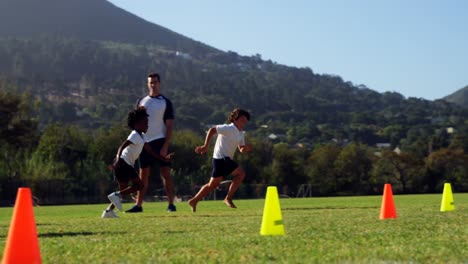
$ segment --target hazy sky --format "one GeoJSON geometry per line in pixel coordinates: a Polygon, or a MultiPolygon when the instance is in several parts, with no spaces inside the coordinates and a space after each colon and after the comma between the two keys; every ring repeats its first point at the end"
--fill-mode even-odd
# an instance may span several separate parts
{"type": "Polygon", "coordinates": [[[258,54],[264,59],[291,66],[311,68],[315,73],[335,74],[357,85],[362,84],[378,92],[395,91],[407,97],[420,97],[431,100],[440,98],[468,85],[468,1],[462,0],[284,0],[164,0],[109,0],[114,4],[149,21],[224,51],[233,51],[246,56],[258,54]]]}

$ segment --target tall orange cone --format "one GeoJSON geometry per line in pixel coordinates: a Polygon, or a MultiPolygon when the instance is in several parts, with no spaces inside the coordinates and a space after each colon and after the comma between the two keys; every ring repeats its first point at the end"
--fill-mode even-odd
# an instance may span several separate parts
{"type": "Polygon", "coordinates": [[[34,215],[32,197],[30,188],[19,188],[17,195],[13,214],[3,255],[2,264],[19,263],[41,263],[40,251],[34,215]]]}
{"type": "Polygon", "coordinates": [[[385,184],[384,187],[384,191],[383,195],[382,200],[380,215],[380,219],[383,220],[381,219],[397,218],[397,215],[395,206],[393,198],[392,189],[390,184],[385,184]]]}
{"type": "Polygon", "coordinates": [[[444,183],[443,195],[442,198],[440,210],[442,212],[452,211],[455,210],[454,200],[450,183],[444,183]]]}
{"type": "Polygon", "coordinates": [[[278,194],[277,188],[274,186],[269,186],[267,189],[266,197],[263,215],[260,234],[263,235],[285,235],[284,227],[281,212],[278,194]]]}

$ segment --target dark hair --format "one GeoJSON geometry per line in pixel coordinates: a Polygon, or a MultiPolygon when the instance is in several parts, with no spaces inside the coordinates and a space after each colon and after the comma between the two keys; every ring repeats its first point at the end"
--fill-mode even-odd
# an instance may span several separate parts
{"type": "Polygon", "coordinates": [[[250,120],[250,115],[248,111],[238,108],[236,108],[230,113],[228,118],[228,122],[232,122],[238,119],[243,116],[244,116],[248,119],[246,120],[250,120]]]}
{"type": "Polygon", "coordinates": [[[160,75],[157,73],[150,73],[149,75],[148,73],[148,78],[157,78],[158,82],[160,82],[160,75]]]}
{"type": "Polygon", "coordinates": [[[127,122],[129,128],[133,130],[135,129],[135,124],[140,121],[147,117],[148,117],[148,115],[145,107],[140,106],[140,107],[137,108],[133,110],[128,113],[127,122]]]}

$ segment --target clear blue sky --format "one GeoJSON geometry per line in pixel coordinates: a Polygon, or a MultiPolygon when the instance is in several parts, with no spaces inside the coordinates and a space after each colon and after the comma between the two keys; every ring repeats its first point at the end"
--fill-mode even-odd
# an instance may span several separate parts
{"type": "Polygon", "coordinates": [[[246,56],[258,54],[264,59],[291,66],[311,68],[315,73],[335,74],[357,85],[362,84],[378,92],[395,91],[407,97],[419,97],[432,100],[437,99],[452,93],[468,84],[468,1],[462,0],[283,0],[170,0],[109,0],[114,4],[149,21],[224,51],[233,51],[246,56]]]}

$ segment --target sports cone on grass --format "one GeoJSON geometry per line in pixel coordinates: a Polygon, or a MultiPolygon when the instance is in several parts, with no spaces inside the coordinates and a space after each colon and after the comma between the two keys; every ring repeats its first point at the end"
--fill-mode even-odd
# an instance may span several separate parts
{"type": "Polygon", "coordinates": [[[382,199],[381,209],[379,218],[381,219],[397,218],[397,215],[395,206],[393,198],[392,189],[390,184],[385,184],[384,187],[384,191],[382,199]]]}
{"type": "Polygon", "coordinates": [[[273,186],[269,186],[267,189],[266,197],[261,228],[260,235],[285,235],[280,206],[277,188],[273,186]]]}
{"type": "Polygon", "coordinates": [[[442,199],[440,211],[442,212],[451,211],[455,210],[454,201],[451,187],[450,183],[445,183],[444,186],[442,199]]]}
{"type": "Polygon", "coordinates": [[[36,228],[33,209],[33,204],[31,192],[30,188],[19,188],[17,195],[14,209],[6,243],[3,255],[2,264],[19,263],[41,263],[38,238],[36,228]]]}

